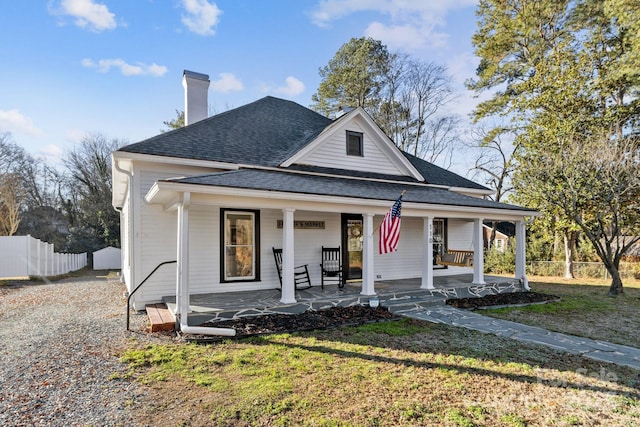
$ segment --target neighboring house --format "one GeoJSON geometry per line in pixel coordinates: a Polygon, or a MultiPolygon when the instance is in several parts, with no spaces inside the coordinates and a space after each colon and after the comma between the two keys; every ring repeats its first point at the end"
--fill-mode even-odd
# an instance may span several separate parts
{"type": "MultiPolygon", "coordinates": [[[[509,238],[515,236],[515,227],[513,223],[501,221],[503,222],[495,222],[496,226],[495,234],[493,244],[493,248],[499,252],[503,252],[507,249],[509,242],[509,238]]],[[[485,221],[483,225],[484,233],[484,248],[489,249],[493,227],[493,222],[489,221],[490,222],[485,221]]]]}
{"type": "Polygon", "coordinates": [[[518,240],[516,278],[525,278],[524,246],[525,220],[537,212],[517,206],[497,203],[484,198],[492,192],[483,186],[399,150],[361,107],[332,120],[293,102],[269,96],[206,119],[208,76],[184,71],[186,126],[113,151],[113,206],[121,212],[122,276],[130,292],[162,262],[176,260],[178,267],[162,266],[133,298],[135,308],[142,309],[146,303],[159,302],[163,296],[178,295],[178,311],[188,305],[189,294],[262,290],[280,287],[271,248],[283,248],[282,303],[296,302],[293,278],[294,266],[308,263],[312,284],[319,287],[321,246],[342,247],[346,280],[362,280],[362,295],[375,295],[375,281],[421,277],[421,288],[433,288],[434,251],[450,249],[474,249],[473,282],[483,284],[483,220],[514,221],[518,240]],[[379,256],[377,228],[383,217],[404,189],[401,232],[398,251],[379,256]]]}

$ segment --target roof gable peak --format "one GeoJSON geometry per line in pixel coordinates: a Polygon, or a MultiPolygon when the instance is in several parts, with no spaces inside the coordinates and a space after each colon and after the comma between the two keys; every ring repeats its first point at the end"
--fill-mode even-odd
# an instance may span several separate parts
{"type": "Polygon", "coordinates": [[[362,107],[358,107],[344,114],[337,118],[320,132],[312,141],[281,163],[280,167],[288,167],[295,164],[330,167],[334,167],[364,171],[379,172],[402,176],[408,176],[418,181],[424,181],[424,177],[420,173],[402,153],[362,107]],[[361,135],[361,144],[362,148],[359,155],[347,154],[346,143],[347,133],[361,135]]]}

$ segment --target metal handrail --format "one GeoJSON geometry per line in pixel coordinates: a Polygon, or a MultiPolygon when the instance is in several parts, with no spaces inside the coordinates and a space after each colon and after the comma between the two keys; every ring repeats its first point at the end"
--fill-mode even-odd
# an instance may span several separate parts
{"type": "Polygon", "coordinates": [[[126,320],[127,331],[131,330],[130,329],[130,302],[131,298],[135,293],[153,274],[162,266],[166,264],[177,263],[177,259],[173,261],[166,261],[161,263],[157,265],[151,273],[149,273],[145,279],[130,293],[127,299],[127,316],[126,320]]]}

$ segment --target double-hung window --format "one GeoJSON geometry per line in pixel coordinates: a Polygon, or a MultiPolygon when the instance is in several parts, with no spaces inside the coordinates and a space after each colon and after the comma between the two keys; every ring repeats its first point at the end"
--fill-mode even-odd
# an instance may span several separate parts
{"type": "Polygon", "coordinates": [[[221,269],[221,281],[225,282],[236,281],[250,281],[259,280],[259,211],[221,209],[222,220],[221,233],[221,252],[222,256],[221,269]]]}
{"type": "Polygon", "coordinates": [[[350,156],[357,156],[362,157],[364,156],[363,151],[363,134],[358,132],[350,131],[346,131],[346,154],[350,156]]]}

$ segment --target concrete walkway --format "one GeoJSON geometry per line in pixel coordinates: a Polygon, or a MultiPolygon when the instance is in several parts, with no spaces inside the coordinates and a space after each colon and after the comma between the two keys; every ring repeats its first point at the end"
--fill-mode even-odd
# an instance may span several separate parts
{"type": "Polygon", "coordinates": [[[472,312],[448,306],[437,306],[407,311],[397,313],[404,316],[436,323],[442,323],[514,339],[523,342],[547,346],[555,349],[601,361],[629,367],[640,370],[640,349],[591,339],[553,332],[540,328],[488,317],[472,312]]]}

